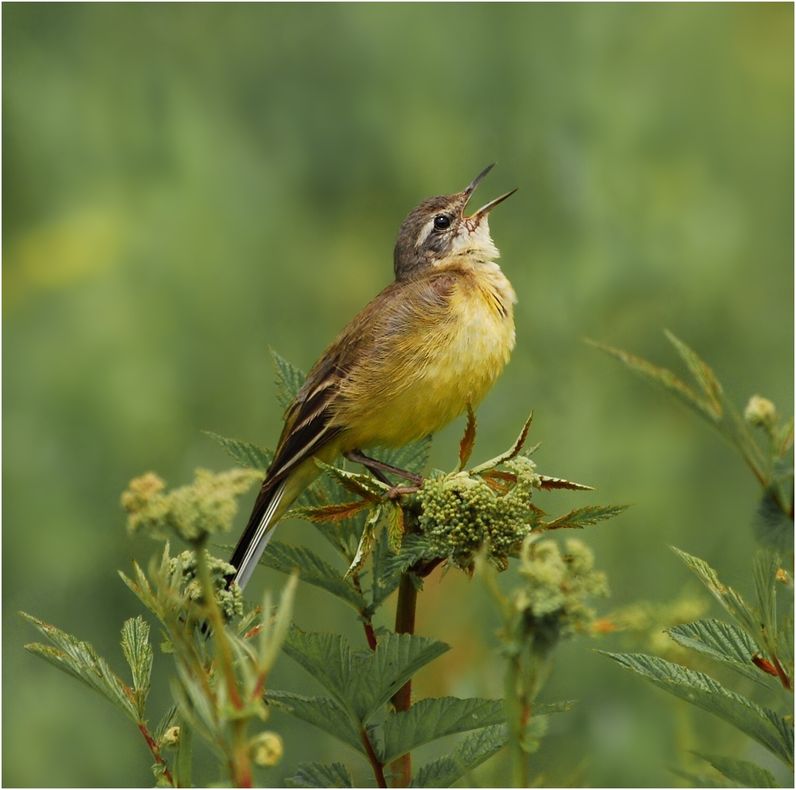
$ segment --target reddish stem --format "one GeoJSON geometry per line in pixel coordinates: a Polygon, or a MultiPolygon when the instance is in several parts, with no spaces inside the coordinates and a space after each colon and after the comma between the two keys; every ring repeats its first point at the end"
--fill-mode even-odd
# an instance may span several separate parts
{"type": "Polygon", "coordinates": [[[163,766],[163,774],[170,786],[175,787],[174,780],[165,760],[162,758],[158,744],[148,730],[145,723],[139,722],[137,726],[145,740],[156,763],[163,766]]]}
{"type": "Polygon", "coordinates": [[[366,751],[367,756],[372,768],[379,788],[387,788],[386,780],[384,775],[383,766],[379,760],[371,743],[366,730],[363,727],[360,732],[360,736],[366,751]]]}

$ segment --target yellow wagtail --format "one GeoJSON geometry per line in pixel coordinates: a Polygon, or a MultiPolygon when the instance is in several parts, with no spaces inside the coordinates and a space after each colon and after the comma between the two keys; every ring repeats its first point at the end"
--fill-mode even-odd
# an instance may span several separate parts
{"type": "Polygon", "coordinates": [[[427,198],[407,216],[400,229],[394,252],[395,279],[350,322],[311,369],[302,388],[286,412],[282,433],[247,525],[230,561],[237,571],[234,579],[242,588],[248,581],[278,521],[301,492],[320,473],[316,459],[328,462],[342,454],[371,468],[401,473],[362,454],[362,448],[373,446],[399,446],[433,433],[482,400],[506,364],[515,343],[513,312],[516,294],[496,262],[499,253],[489,233],[488,213],[516,190],[492,200],[470,216],[463,215],[471,195],[493,165],[488,166],[462,192],[427,198]]]}

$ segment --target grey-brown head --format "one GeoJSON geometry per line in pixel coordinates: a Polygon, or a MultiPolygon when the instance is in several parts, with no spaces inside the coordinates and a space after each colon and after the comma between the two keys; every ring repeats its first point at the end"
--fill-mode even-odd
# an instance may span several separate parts
{"type": "Polygon", "coordinates": [[[492,168],[494,164],[485,168],[464,190],[453,194],[428,198],[412,211],[402,223],[394,251],[394,269],[396,280],[408,279],[454,255],[466,255],[482,261],[495,260],[499,254],[490,236],[488,224],[489,211],[514,193],[515,189],[491,201],[469,216],[463,215],[469,200],[478,185],[492,168]]]}

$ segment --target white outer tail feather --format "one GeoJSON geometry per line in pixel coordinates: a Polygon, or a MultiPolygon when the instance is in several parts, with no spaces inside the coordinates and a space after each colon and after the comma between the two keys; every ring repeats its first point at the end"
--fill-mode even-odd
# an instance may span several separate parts
{"type": "Polygon", "coordinates": [[[249,543],[235,575],[234,582],[242,589],[246,586],[254,571],[258,562],[270,540],[274,531],[272,523],[274,515],[283,497],[285,489],[284,481],[276,491],[265,512],[252,539],[249,543]]]}

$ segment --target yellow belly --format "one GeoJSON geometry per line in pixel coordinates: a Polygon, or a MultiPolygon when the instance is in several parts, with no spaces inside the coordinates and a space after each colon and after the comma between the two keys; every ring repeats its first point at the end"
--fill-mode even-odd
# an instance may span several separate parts
{"type": "Polygon", "coordinates": [[[499,283],[505,290],[502,300],[495,298],[495,284],[490,281],[464,281],[454,292],[446,308],[445,319],[409,332],[395,351],[373,378],[383,379],[378,385],[370,387],[367,396],[359,398],[358,408],[350,410],[344,422],[350,427],[346,441],[352,447],[375,445],[400,445],[435,432],[465,411],[469,403],[474,409],[495,382],[508,360],[515,341],[512,303],[515,295],[501,273],[499,283]]]}

